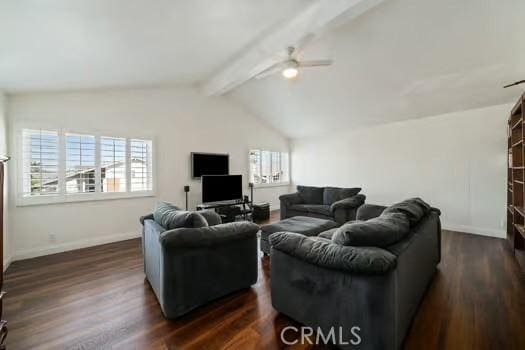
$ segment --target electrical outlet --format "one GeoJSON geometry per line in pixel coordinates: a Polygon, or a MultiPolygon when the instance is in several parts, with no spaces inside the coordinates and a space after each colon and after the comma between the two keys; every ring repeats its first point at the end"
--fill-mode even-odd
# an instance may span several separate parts
{"type": "Polygon", "coordinates": [[[56,235],[54,233],[50,233],[49,236],[49,242],[51,243],[55,243],[56,241],[56,235]]]}

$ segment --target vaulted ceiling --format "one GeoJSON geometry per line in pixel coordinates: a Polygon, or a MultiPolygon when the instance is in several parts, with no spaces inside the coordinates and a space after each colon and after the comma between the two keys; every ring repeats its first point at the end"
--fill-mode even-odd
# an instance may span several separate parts
{"type": "Polygon", "coordinates": [[[336,64],[328,68],[302,70],[297,80],[289,81],[277,75],[261,80],[252,80],[230,93],[231,97],[290,137],[300,137],[360,126],[441,114],[514,101],[525,89],[525,85],[509,89],[501,89],[504,84],[525,78],[525,20],[525,0],[387,0],[360,17],[323,35],[305,49],[302,56],[306,58],[333,58],[336,64]]]}
{"type": "Polygon", "coordinates": [[[0,88],[8,91],[57,90],[173,84],[201,86],[203,93],[222,95],[239,103],[284,134],[292,138],[329,132],[333,130],[421,117],[509,102],[515,99],[525,88],[519,87],[505,90],[501,88],[504,84],[525,78],[525,20],[525,0],[222,0],[178,0],[0,0],[0,88]],[[283,79],[279,74],[259,80],[248,79],[283,53],[285,44],[295,45],[300,38],[313,32],[315,39],[305,46],[300,56],[306,59],[332,58],[336,63],[331,67],[305,70],[293,81],[283,79]]]}
{"type": "Polygon", "coordinates": [[[168,84],[194,84],[205,79],[258,38],[266,34],[310,1],[306,0],[221,0],[217,1],[201,0],[0,0],[0,89],[13,91],[92,88],[168,84]]]}

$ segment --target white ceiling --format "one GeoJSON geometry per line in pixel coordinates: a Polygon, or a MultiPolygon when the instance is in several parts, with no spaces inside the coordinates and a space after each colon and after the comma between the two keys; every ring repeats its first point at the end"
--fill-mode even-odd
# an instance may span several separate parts
{"type": "Polygon", "coordinates": [[[525,90],[524,86],[503,90],[504,84],[525,78],[525,0],[388,0],[353,21],[343,25],[319,38],[304,51],[303,58],[333,58],[335,63],[333,67],[303,70],[296,81],[286,81],[278,75],[261,80],[252,80],[234,91],[230,95],[286,135],[293,138],[328,132],[332,130],[427,116],[509,102],[514,100],[525,90]]]}
{"type": "Polygon", "coordinates": [[[91,88],[156,84],[194,84],[203,80],[240,53],[243,49],[300,9],[308,0],[214,0],[26,0],[0,0],[0,89],[12,91],[91,88]]]}
{"type": "MultiPolygon", "coordinates": [[[[509,102],[515,100],[525,86],[504,90],[500,86],[513,81],[525,79],[524,0],[384,0],[366,0],[378,5],[359,17],[328,31],[307,46],[302,56],[307,59],[330,58],[335,60],[333,67],[303,70],[296,81],[286,81],[278,75],[261,80],[251,80],[230,93],[229,97],[237,101],[286,135],[293,138],[328,132],[332,130],[427,116],[509,102]]],[[[257,52],[259,43],[287,23],[316,0],[190,0],[0,0],[0,88],[8,91],[57,90],[165,84],[183,85],[204,83],[248,49],[257,52]]],[[[340,5],[358,3],[364,0],[338,0],[340,5]]]]}

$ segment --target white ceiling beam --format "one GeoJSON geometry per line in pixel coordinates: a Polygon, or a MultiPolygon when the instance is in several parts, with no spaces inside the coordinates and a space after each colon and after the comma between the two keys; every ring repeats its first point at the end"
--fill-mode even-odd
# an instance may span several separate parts
{"type": "Polygon", "coordinates": [[[225,66],[202,85],[203,92],[209,96],[220,95],[224,94],[254,77],[272,65],[285,58],[284,54],[288,46],[297,46],[306,39],[318,37],[323,33],[337,26],[352,20],[384,1],[385,0],[317,0],[309,5],[296,16],[272,32],[267,36],[262,38],[236,59],[225,66]]]}

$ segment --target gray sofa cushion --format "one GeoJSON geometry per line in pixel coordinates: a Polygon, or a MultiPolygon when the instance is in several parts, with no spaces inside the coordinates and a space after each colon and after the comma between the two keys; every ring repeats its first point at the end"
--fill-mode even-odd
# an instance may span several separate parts
{"type": "Polygon", "coordinates": [[[330,206],[325,205],[321,204],[297,204],[290,206],[290,209],[298,212],[311,213],[325,215],[330,217],[333,215],[330,209],[330,206]]]}
{"type": "Polygon", "coordinates": [[[306,204],[295,204],[290,206],[290,209],[295,211],[307,213],[308,211],[308,205],[306,204]]]}
{"type": "Polygon", "coordinates": [[[205,218],[197,212],[190,212],[182,210],[172,204],[165,202],[160,202],[153,213],[153,217],[156,222],[163,227],[168,230],[185,227],[186,228],[194,228],[207,227],[208,224],[205,218]]]}
{"type": "Polygon", "coordinates": [[[324,188],[320,187],[304,186],[297,186],[297,189],[302,199],[302,202],[308,204],[323,204],[323,196],[324,188]]]}
{"type": "Polygon", "coordinates": [[[307,237],[299,234],[288,232],[279,232],[270,236],[270,242],[273,248],[312,264],[332,269],[358,274],[383,274],[396,266],[396,256],[389,252],[383,249],[375,247],[352,247],[339,245],[320,237],[307,237]]]}
{"type": "Polygon", "coordinates": [[[336,210],[341,209],[345,210],[346,209],[351,209],[360,207],[365,202],[366,198],[366,196],[362,194],[358,194],[351,197],[348,197],[337,201],[331,204],[329,208],[332,213],[336,210]]]}
{"type": "Polygon", "coordinates": [[[216,226],[214,225],[222,224],[222,220],[220,215],[210,208],[209,210],[201,210],[197,212],[204,217],[206,219],[208,226],[216,226]]]}
{"type": "Polygon", "coordinates": [[[221,245],[231,241],[239,240],[253,236],[259,231],[259,226],[255,224],[245,221],[235,222],[217,225],[209,227],[191,228],[180,228],[176,230],[164,231],[159,238],[161,245],[165,246],[169,245],[175,249],[190,248],[196,248],[213,247],[221,245]]]}
{"type": "Polygon", "coordinates": [[[261,227],[261,239],[267,239],[272,234],[276,232],[282,232],[284,231],[298,233],[307,236],[314,236],[324,231],[338,227],[337,223],[333,221],[310,217],[297,216],[295,217],[288,218],[272,224],[265,225],[261,227]]]}
{"type": "MultiPolygon", "coordinates": [[[[325,239],[332,240],[333,236],[340,228],[341,227],[337,227],[325,231],[319,234],[318,237],[327,238],[325,239]]],[[[349,224],[357,221],[353,220],[346,223],[349,224]]]]}
{"type": "Polygon", "coordinates": [[[383,214],[392,213],[402,213],[406,215],[410,222],[411,226],[419,222],[424,215],[430,211],[431,207],[425,202],[420,198],[411,198],[395,204],[387,208],[383,212],[383,214]]]}
{"type": "Polygon", "coordinates": [[[367,220],[380,216],[382,213],[387,207],[379,205],[369,204],[363,204],[358,208],[356,218],[358,220],[367,220]]]}
{"type": "Polygon", "coordinates": [[[358,194],[359,194],[362,189],[360,188],[342,188],[340,196],[340,199],[342,199],[354,196],[358,194]]]}
{"type": "Polygon", "coordinates": [[[325,231],[319,234],[318,237],[324,238],[330,240],[331,240],[334,234],[338,229],[339,228],[334,228],[325,231]]]}
{"type": "Polygon", "coordinates": [[[340,197],[341,191],[343,189],[336,187],[325,187],[323,195],[323,204],[326,205],[330,205],[335,202],[341,199],[340,197]]]}
{"type": "Polygon", "coordinates": [[[325,187],[323,195],[323,205],[331,205],[335,202],[345,198],[351,197],[357,195],[361,190],[361,188],[349,188],[329,187],[325,187]]]}
{"type": "Polygon", "coordinates": [[[332,212],[330,211],[330,207],[327,205],[310,204],[309,206],[308,204],[308,212],[311,213],[319,214],[324,215],[331,217],[332,216],[332,212]]]}
{"type": "Polygon", "coordinates": [[[332,238],[333,242],[341,245],[350,246],[367,246],[386,247],[397,242],[406,236],[410,231],[410,222],[406,215],[402,213],[384,213],[380,216],[366,221],[357,221],[343,225],[335,232],[332,238]]]}

